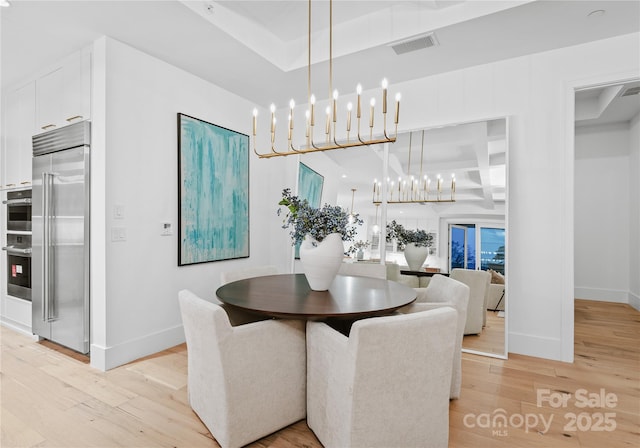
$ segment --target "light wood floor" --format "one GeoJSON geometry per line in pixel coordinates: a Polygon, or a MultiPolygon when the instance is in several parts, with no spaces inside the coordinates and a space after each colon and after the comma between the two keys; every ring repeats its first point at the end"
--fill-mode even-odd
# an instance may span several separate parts
{"type": "Polygon", "coordinates": [[[487,311],[487,317],[486,326],[484,326],[481,333],[477,335],[468,335],[464,336],[462,346],[463,348],[482,352],[503,355],[505,354],[505,319],[498,316],[499,311],[487,311]]]}
{"type": "MultiPolygon", "coordinates": [[[[515,355],[506,360],[463,354],[463,397],[450,403],[450,447],[639,447],[640,441],[640,314],[627,305],[582,301],[576,301],[575,338],[575,362],[571,364],[515,355]],[[580,430],[572,431],[564,426],[571,421],[564,416],[567,412],[586,413],[579,422],[582,428],[599,413],[613,412],[616,429],[612,432],[580,430]],[[580,388],[592,393],[612,393],[618,398],[615,409],[577,408],[575,394],[580,388]],[[553,393],[571,393],[567,408],[553,408],[547,403],[537,407],[537,392],[545,389],[553,393]],[[513,425],[494,434],[491,427],[479,427],[484,414],[494,415],[501,408],[513,425]],[[533,421],[532,415],[541,415],[552,423],[547,433],[540,422],[526,431],[524,427],[516,428],[520,415],[533,421]]],[[[91,369],[82,358],[75,359],[2,327],[1,390],[1,447],[217,447],[215,441],[188,406],[186,395],[187,349],[182,345],[104,373],[91,369]]],[[[303,421],[282,430],[251,445],[255,447],[320,447],[319,443],[303,421]]]]}

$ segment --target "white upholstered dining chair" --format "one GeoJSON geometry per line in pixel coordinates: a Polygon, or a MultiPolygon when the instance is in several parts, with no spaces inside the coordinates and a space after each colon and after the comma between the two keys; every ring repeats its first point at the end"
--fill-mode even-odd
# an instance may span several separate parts
{"type": "Polygon", "coordinates": [[[451,307],[422,312],[363,319],[355,322],[348,337],[321,322],[307,322],[307,424],[325,447],[444,447],[448,446],[449,414],[449,396],[457,314],[451,307]]]}
{"type": "Polygon", "coordinates": [[[231,271],[225,271],[220,273],[221,286],[226,284],[234,281],[248,278],[278,274],[278,270],[275,266],[269,265],[263,266],[257,266],[231,271]]]}
{"type": "Polygon", "coordinates": [[[190,405],[222,448],[233,448],[243,446],[304,418],[306,414],[306,355],[304,322],[289,320],[267,320],[231,327],[227,314],[219,305],[203,300],[186,289],[179,292],[179,301],[186,338],[188,362],[188,397],[190,405]]]}
{"type": "Polygon", "coordinates": [[[465,335],[474,334],[480,334],[483,327],[486,323],[487,299],[491,276],[487,271],[464,269],[453,269],[450,274],[450,278],[457,280],[469,286],[470,290],[466,322],[464,332],[465,335]]]}
{"type": "Polygon", "coordinates": [[[387,267],[379,263],[369,263],[363,262],[347,263],[343,262],[340,266],[338,274],[342,275],[359,276],[374,278],[387,279],[387,267]]]}
{"type": "Polygon", "coordinates": [[[467,308],[470,291],[468,286],[460,282],[439,274],[432,276],[427,288],[416,288],[417,297],[415,302],[398,310],[401,313],[410,313],[445,307],[451,307],[455,309],[457,313],[454,354],[452,365],[452,377],[450,395],[450,399],[456,399],[460,397],[462,376],[461,356],[462,344],[466,319],[467,308]]]}

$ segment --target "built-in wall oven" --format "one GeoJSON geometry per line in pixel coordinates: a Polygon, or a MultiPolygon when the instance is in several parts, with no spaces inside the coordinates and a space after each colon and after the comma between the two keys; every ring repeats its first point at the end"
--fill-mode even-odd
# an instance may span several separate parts
{"type": "Polygon", "coordinates": [[[7,282],[7,295],[31,301],[32,297],[31,255],[32,251],[32,189],[7,192],[7,199],[2,202],[6,205],[7,229],[6,239],[7,244],[1,249],[6,252],[7,268],[6,274],[7,282]]]}
{"type": "Polygon", "coordinates": [[[27,190],[11,191],[7,192],[7,200],[3,201],[3,204],[6,204],[7,226],[7,231],[32,231],[32,189],[27,190]]]}
{"type": "Polygon", "coordinates": [[[2,248],[7,254],[7,293],[11,296],[31,301],[31,255],[32,251],[31,242],[31,235],[25,234],[17,234],[7,233],[7,246],[2,248]]]}

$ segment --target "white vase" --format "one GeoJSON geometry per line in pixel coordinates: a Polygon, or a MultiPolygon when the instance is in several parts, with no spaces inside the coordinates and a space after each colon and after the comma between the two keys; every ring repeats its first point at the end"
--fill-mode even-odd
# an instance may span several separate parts
{"type": "Polygon", "coordinates": [[[324,291],[328,290],[335,277],[338,272],[344,256],[344,247],[340,233],[332,233],[319,242],[307,235],[301,244],[300,249],[300,258],[306,278],[312,290],[319,291],[324,291]]]}
{"type": "Polygon", "coordinates": [[[405,245],[404,254],[406,260],[410,270],[413,271],[420,271],[428,255],[429,249],[428,247],[418,247],[413,243],[409,243],[405,245]]]}

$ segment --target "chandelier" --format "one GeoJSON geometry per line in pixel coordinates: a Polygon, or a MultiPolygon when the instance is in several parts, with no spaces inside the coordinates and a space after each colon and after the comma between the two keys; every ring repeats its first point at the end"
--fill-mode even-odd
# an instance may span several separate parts
{"type": "Polygon", "coordinates": [[[305,142],[295,147],[294,142],[294,121],[295,101],[290,99],[288,121],[284,126],[287,133],[287,145],[285,149],[276,150],[276,130],[281,128],[276,126],[275,105],[271,104],[270,109],[271,115],[269,123],[271,148],[269,152],[259,153],[256,147],[258,109],[254,107],[252,124],[253,152],[260,158],[267,158],[331,150],[343,148],[356,147],[385,143],[392,143],[396,141],[401,96],[398,92],[395,97],[394,133],[391,137],[387,132],[387,93],[388,83],[385,77],[382,81],[382,110],[383,134],[374,136],[375,108],[375,98],[371,98],[369,105],[368,136],[361,134],[361,123],[363,119],[362,106],[362,87],[359,83],[356,88],[356,104],[355,108],[356,122],[355,136],[352,135],[352,114],[354,107],[350,101],[346,106],[346,133],[339,138],[337,134],[338,110],[338,102],[339,94],[337,90],[333,90],[332,26],[333,0],[329,0],[329,104],[325,110],[324,138],[320,141],[315,139],[314,134],[316,123],[316,97],[311,92],[311,0],[308,0],[308,107],[305,113],[305,142]]]}
{"type": "Polygon", "coordinates": [[[355,222],[354,203],[354,196],[356,189],[354,188],[351,189],[352,193],[352,198],[350,211],[348,215],[348,220],[349,224],[353,224],[355,222]]]}
{"type": "MultiPolygon", "coordinates": [[[[435,180],[435,185],[432,185],[433,179],[423,173],[424,159],[424,130],[422,130],[422,139],[420,159],[420,171],[418,176],[411,175],[412,131],[409,135],[409,149],[408,156],[407,175],[403,180],[402,176],[398,178],[397,184],[388,177],[387,180],[386,190],[388,195],[386,202],[391,204],[398,203],[423,203],[446,202],[455,202],[456,184],[455,174],[451,173],[451,180],[449,190],[449,195],[443,194],[443,190],[446,188],[444,178],[438,173],[435,180]]],[[[373,203],[377,205],[382,202],[382,183],[374,178],[373,189],[373,203]]]]}

